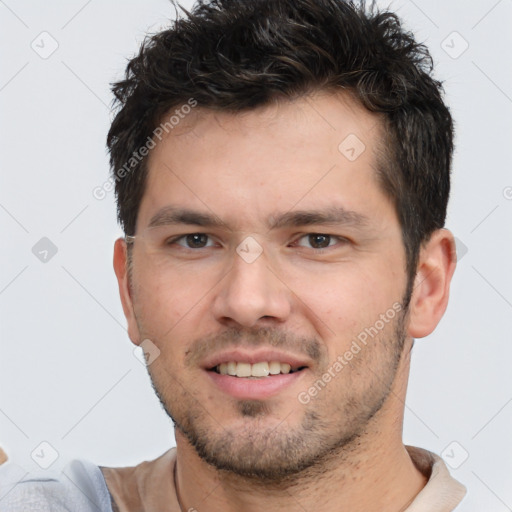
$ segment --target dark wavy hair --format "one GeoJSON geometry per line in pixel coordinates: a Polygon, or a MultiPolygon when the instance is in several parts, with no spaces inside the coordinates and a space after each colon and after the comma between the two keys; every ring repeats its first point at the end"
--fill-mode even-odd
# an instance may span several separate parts
{"type": "Polygon", "coordinates": [[[146,37],[138,54],[128,63],[124,79],[112,84],[116,114],[107,137],[112,175],[115,180],[118,219],[126,235],[134,235],[140,202],[143,197],[147,175],[146,158],[132,159],[133,155],[152,138],[164,115],[193,98],[198,106],[236,113],[261,106],[280,98],[294,99],[317,90],[344,90],[350,92],[368,111],[381,113],[384,155],[380,160],[377,178],[382,190],[393,200],[402,230],[409,282],[414,278],[421,244],[429,239],[433,231],[444,226],[450,186],[450,171],[453,148],[453,122],[449,111],[442,99],[442,85],[432,77],[433,62],[427,48],[416,42],[413,35],[402,28],[399,18],[393,13],[379,10],[374,4],[340,0],[199,0],[190,12],[175,4],[177,18],[167,30],[146,37]],[[131,159],[131,167],[120,179],[118,171],[131,159]]]}

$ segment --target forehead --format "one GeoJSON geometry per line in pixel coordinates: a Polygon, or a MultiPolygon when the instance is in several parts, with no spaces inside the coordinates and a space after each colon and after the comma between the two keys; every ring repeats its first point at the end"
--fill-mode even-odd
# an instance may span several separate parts
{"type": "Polygon", "coordinates": [[[146,226],[157,210],[167,206],[190,208],[216,214],[225,221],[230,216],[234,222],[259,219],[267,223],[269,215],[292,210],[297,205],[302,212],[321,206],[338,206],[355,211],[366,203],[386,200],[377,184],[376,173],[378,163],[376,155],[381,139],[381,122],[378,116],[367,111],[347,94],[323,92],[293,100],[281,100],[257,109],[237,113],[221,112],[197,107],[187,115],[159,142],[149,155],[147,183],[139,212],[139,223],[146,226]]]}

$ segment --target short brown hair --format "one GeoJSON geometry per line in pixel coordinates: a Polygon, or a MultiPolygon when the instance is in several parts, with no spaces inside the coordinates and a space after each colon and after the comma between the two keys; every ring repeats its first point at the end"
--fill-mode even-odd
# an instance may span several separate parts
{"type": "MultiPolygon", "coordinates": [[[[186,16],[177,18],[169,29],[146,38],[138,55],[129,61],[124,79],[112,85],[118,110],[107,137],[112,173],[126,165],[134,153],[150,138],[166,112],[194,98],[199,107],[235,112],[256,108],[281,97],[294,98],[315,90],[342,89],[350,91],[369,111],[383,113],[386,137],[386,157],[377,175],[383,189],[393,201],[402,228],[409,280],[415,276],[421,242],[427,241],[433,231],[444,226],[450,187],[450,171],[453,148],[453,123],[449,110],[442,100],[442,84],[432,77],[433,62],[426,47],[416,42],[412,34],[402,29],[400,21],[392,12],[380,12],[373,3],[368,9],[364,2],[336,0],[200,0],[190,12],[180,7],[186,16]]],[[[139,207],[145,188],[147,170],[144,158],[133,162],[130,172],[116,182],[118,219],[127,235],[134,235],[139,207]]]]}

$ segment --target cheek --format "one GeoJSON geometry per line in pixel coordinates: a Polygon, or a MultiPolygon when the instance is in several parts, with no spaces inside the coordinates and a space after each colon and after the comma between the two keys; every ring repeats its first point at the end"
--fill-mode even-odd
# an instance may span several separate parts
{"type": "Polygon", "coordinates": [[[361,331],[372,325],[401,298],[400,290],[400,283],[398,277],[392,278],[391,273],[383,274],[383,270],[378,271],[375,267],[371,271],[365,268],[348,265],[344,268],[338,267],[337,271],[320,273],[313,278],[296,280],[295,286],[291,287],[298,299],[296,303],[301,315],[306,316],[323,339],[332,341],[330,350],[337,353],[342,352],[361,331]]]}
{"type": "Polygon", "coordinates": [[[156,339],[166,338],[176,331],[186,317],[194,315],[194,309],[200,307],[202,293],[181,274],[173,272],[152,271],[141,266],[142,270],[135,277],[134,302],[137,314],[141,322],[156,339]]]}

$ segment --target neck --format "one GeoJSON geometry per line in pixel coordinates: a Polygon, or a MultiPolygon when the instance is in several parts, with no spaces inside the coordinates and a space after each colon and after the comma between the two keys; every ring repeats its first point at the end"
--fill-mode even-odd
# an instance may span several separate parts
{"type": "Polygon", "coordinates": [[[356,452],[352,450],[349,456],[333,456],[332,460],[324,463],[321,468],[311,468],[296,477],[293,481],[283,482],[271,486],[253,481],[216,469],[200,460],[191,447],[177,443],[176,485],[181,506],[183,511],[204,509],[206,504],[210,512],[228,512],[242,510],[249,512],[265,510],[269,512],[280,510],[293,510],[300,504],[299,509],[304,510],[340,511],[340,503],[344,510],[354,512],[394,512],[405,509],[426,484],[426,478],[417,470],[403,444],[399,443],[384,443],[380,448],[356,452]]]}

